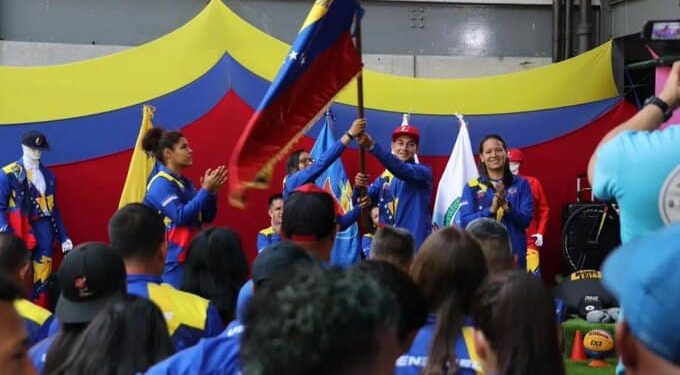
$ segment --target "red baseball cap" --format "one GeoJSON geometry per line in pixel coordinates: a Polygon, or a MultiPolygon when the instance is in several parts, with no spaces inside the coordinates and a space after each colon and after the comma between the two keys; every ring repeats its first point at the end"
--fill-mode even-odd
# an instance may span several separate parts
{"type": "Polygon", "coordinates": [[[521,150],[516,148],[515,148],[508,150],[508,157],[509,161],[514,162],[522,162],[524,156],[521,150]]]}
{"type": "Polygon", "coordinates": [[[402,124],[396,128],[394,130],[392,134],[392,141],[394,141],[401,136],[408,136],[414,139],[415,143],[419,143],[420,134],[418,128],[409,124],[409,115],[404,113],[403,117],[402,124]]]}

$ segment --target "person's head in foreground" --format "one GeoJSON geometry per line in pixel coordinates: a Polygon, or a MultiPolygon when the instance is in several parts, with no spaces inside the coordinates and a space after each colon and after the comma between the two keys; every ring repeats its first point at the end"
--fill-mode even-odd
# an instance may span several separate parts
{"type": "Polygon", "coordinates": [[[674,224],[628,243],[615,250],[606,261],[603,267],[604,284],[620,302],[623,312],[623,319],[616,324],[616,346],[629,375],[644,374],[680,374],[680,320],[676,315],[680,308],[678,293],[680,289],[680,224],[674,224]]]}
{"type": "Polygon", "coordinates": [[[0,374],[9,374],[24,375],[35,374],[36,372],[28,357],[29,341],[29,336],[19,315],[14,307],[14,300],[22,298],[22,292],[19,286],[7,278],[4,274],[0,274],[0,374]]]}
{"type": "Polygon", "coordinates": [[[413,236],[405,229],[393,227],[384,227],[377,230],[371,244],[370,259],[384,261],[392,264],[405,272],[409,271],[415,252],[415,244],[413,236]]]}
{"type": "Polygon", "coordinates": [[[123,295],[112,301],[99,313],[80,336],[58,370],[51,374],[96,375],[119,375],[136,374],[144,371],[154,364],[174,353],[174,346],[169,336],[165,319],[160,309],[151,301],[144,298],[132,295],[123,295]]]}
{"type": "Polygon", "coordinates": [[[470,222],[465,229],[476,238],[480,245],[485,257],[489,274],[495,274],[504,271],[516,268],[516,259],[512,252],[509,234],[504,224],[498,221],[488,218],[480,218],[470,222]]]}
{"type": "Polygon", "coordinates": [[[337,218],[338,212],[334,200],[331,195],[313,184],[306,184],[297,188],[286,200],[283,213],[281,231],[282,237],[295,243],[320,260],[328,262],[330,258],[330,254],[334,244],[337,227],[337,218]]]}
{"type": "Polygon", "coordinates": [[[427,303],[423,294],[408,274],[404,272],[393,264],[385,261],[375,260],[366,261],[360,262],[354,266],[357,271],[366,273],[374,278],[385,288],[391,290],[394,294],[398,304],[400,312],[399,329],[399,337],[401,353],[406,352],[410,347],[419,329],[425,324],[427,317],[427,303]]]}
{"type": "Polygon", "coordinates": [[[438,315],[425,373],[439,373],[448,363],[449,371],[455,371],[456,358],[454,345],[464,323],[465,317],[469,314],[472,297],[487,275],[486,263],[479,245],[470,234],[448,226],[431,234],[421,246],[411,269],[411,275],[424,294],[427,301],[429,312],[438,315]]]}
{"type": "Polygon", "coordinates": [[[276,278],[257,291],[247,310],[245,321],[245,330],[241,345],[241,360],[243,375],[267,375],[272,374],[305,375],[327,374],[368,375],[394,374],[395,359],[399,356],[398,336],[399,310],[393,293],[367,274],[351,270],[326,269],[316,264],[298,265],[293,272],[276,278]]]}
{"type": "Polygon", "coordinates": [[[79,245],[66,255],[62,262],[59,274],[59,280],[62,291],[57,304],[55,314],[61,325],[46,356],[44,373],[48,374],[58,368],[71,350],[75,342],[87,326],[108,303],[125,294],[127,290],[126,272],[122,257],[119,252],[108,245],[101,243],[90,242],[79,245]]]}
{"type": "Polygon", "coordinates": [[[472,317],[476,327],[474,335],[475,349],[485,374],[521,375],[532,374],[548,374],[561,375],[565,373],[563,360],[558,340],[558,331],[553,298],[538,278],[520,271],[505,271],[490,277],[478,290],[475,296],[472,309],[472,317]]]}

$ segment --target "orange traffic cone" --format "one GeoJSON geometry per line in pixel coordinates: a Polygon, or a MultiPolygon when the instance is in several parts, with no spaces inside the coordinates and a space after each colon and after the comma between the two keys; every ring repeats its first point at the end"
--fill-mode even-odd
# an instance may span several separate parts
{"type": "Polygon", "coordinates": [[[579,361],[586,360],[587,358],[584,351],[583,344],[583,336],[581,330],[576,330],[574,337],[570,359],[572,360],[579,361]]]}

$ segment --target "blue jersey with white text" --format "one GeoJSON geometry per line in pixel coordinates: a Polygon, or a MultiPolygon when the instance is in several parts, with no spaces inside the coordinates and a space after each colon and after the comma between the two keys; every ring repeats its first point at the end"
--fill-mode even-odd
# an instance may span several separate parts
{"type": "MultiPolygon", "coordinates": [[[[404,354],[397,359],[396,364],[395,375],[420,375],[426,366],[430,349],[434,335],[434,331],[436,324],[436,315],[430,314],[425,325],[419,331],[416,336],[410,349],[404,354]]],[[[481,375],[482,371],[480,363],[474,348],[473,337],[473,333],[474,327],[470,319],[466,319],[463,325],[461,333],[456,340],[455,345],[455,354],[458,367],[456,374],[461,375],[481,375]]]]}

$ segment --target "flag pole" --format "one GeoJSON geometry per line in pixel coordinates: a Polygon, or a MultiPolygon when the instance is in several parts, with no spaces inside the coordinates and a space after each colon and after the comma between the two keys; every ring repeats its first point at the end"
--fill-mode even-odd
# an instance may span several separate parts
{"type": "MultiPolygon", "coordinates": [[[[364,104],[362,68],[359,72],[356,78],[357,84],[357,114],[358,118],[364,118],[364,104]]],[[[362,58],[362,45],[361,22],[361,17],[358,13],[355,17],[355,45],[361,60],[362,58]]],[[[368,231],[372,224],[370,214],[370,210],[362,208],[359,221],[361,227],[368,231]]],[[[360,145],[359,150],[359,165],[360,173],[366,174],[365,148],[360,145]]],[[[361,188],[359,192],[359,197],[365,197],[367,194],[367,188],[361,188]]],[[[360,4],[360,0],[356,1],[360,4]]]]}
{"type": "MultiPolygon", "coordinates": [[[[364,105],[363,86],[363,82],[362,71],[360,71],[356,78],[357,82],[357,114],[359,118],[364,118],[364,105]]],[[[362,57],[362,47],[361,24],[361,18],[358,14],[355,18],[355,44],[358,51],[360,57],[362,57]]],[[[360,164],[360,172],[365,175],[366,171],[365,154],[365,149],[360,146],[360,152],[359,156],[360,164]]]]}

